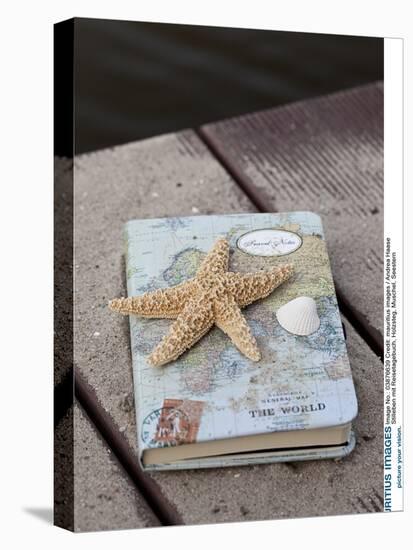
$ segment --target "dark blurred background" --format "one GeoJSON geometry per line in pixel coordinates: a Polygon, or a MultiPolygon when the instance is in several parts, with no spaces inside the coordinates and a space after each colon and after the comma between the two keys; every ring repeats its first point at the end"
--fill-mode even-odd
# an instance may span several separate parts
{"type": "MultiPolygon", "coordinates": [[[[75,111],[76,123],[75,146],[76,154],[199,125],[204,123],[354,86],[383,78],[383,39],[271,31],[266,31],[89,19],[75,19],[75,111]]],[[[68,153],[60,149],[57,154],[63,155],[68,153]]]]}

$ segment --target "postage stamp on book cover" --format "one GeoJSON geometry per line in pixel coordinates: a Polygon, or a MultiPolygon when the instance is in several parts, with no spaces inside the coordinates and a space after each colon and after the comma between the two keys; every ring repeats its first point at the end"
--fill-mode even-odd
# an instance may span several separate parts
{"type": "Polygon", "coordinates": [[[144,418],[142,425],[142,440],[147,444],[154,447],[173,446],[195,442],[198,432],[204,406],[204,402],[200,401],[169,399],[164,399],[163,407],[153,411],[144,418]]]}

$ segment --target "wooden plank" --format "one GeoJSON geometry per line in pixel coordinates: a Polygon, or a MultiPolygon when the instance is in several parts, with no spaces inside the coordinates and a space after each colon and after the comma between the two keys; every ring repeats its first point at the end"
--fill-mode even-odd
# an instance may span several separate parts
{"type": "MultiPolygon", "coordinates": [[[[73,353],[73,340],[70,335],[73,321],[72,308],[73,248],[73,160],[65,158],[56,158],[54,164],[54,334],[54,383],[56,387],[66,380],[70,383],[73,353]]],[[[55,402],[56,406],[61,405],[63,394],[55,402]]]]}
{"type": "Polygon", "coordinates": [[[107,306],[110,299],[125,293],[125,270],[123,252],[123,227],[125,222],[134,218],[151,218],[184,215],[250,211],[255,209],[192,131],[174,135],[164,136],[78,157],[75,161],[75,237],[74,353],[75,365],[95,390],[107,410],[122,412],[123,423],[118,426],[130,435],[135,445],[136,441],[134,429],[130,430],[130,422],[134,420],[133,390],[128,319],[111,313],[107,306]]]}
{"type": "MultiPolygon", "coordinates": [[[[110,312],[107,307],[108,299],[125,293],[125,272],[122,235],[124,222],[132,218],[153,217],[246,211],[255,211],[253,206],[192,131],[152,139],[79,157],[75,161],[75,230],[74,359],[76,368],[94,390],[101,410],[100,418],[110,415],[117,426],[117,433],[113,434],[112,426],[106,426],[105,436],[113,442],[123,436],[126,444],[136,450],[136,431],[128,320],[110,312]],[[221,200],[216,204],[217,195],[221,200]]],[[[172,495],[169,501],[158,487],[158,493],[151,496],[153,501],[165,500],[163,509],[176,511],[165,515],[167,523],[180,523],[179,514],[172,495]]],[[[130,475],[139,465],[135,453],[128,462],[130,475]]],[[[149,480],[142,482],[142,491],[153,490],[148,476],[149,480]]],[[[89,389],[84,387],[86,395],[90,397],[89,389]]],[[[120,458],[125,460],[125,452],[120,458]]]]}
{"type": "Polygon", "coordinates": [[[80,373],[79,369],[75,369],[74,373],[76,398],[86,410],[91,421],[108,446],[119,461],[129,478],[139,490],[140,494],[149,506],[155,513],[162,525],[182,525],[183,521],[179,513],[162,495],[153,479],[144,472],[136,459],[136,453],[114,422],[111,416],[100,403],[96,393],[80,373]]]}
{"type": "MultiPolygon", "coordinates": [[[[77,367],[96,393],[96,406],[101,408],[102,416],[110,415],[119,432],[134,451],[131,461],[137,462],[136,431],[128,319],[107,312],[107,299],[126,293],[122,258],[121,228],[124,222],[132,218],[185,215],[192,214],[194,206],[201,214],[254,211],[254,207],[193,132],[184,132],[132,144],[78,158],[75,163],[76,201],[75,270],[76,274],[75,315],[75,358],[77,367]]],[[[378,473],[381,459],[381,417],[376,411],[381,409],[381,364],[357,334],[348,326],[349,350],[362,403],[362,413],[356,426],[361,438],[354,454],[341,466],[334,462],[315,462],[291,466],[280,464],[232,469],[144,473],[154,480],[159,489],[159,498],[163,498],[187,524],[329,514],[361,511],[357,496],[366,502],[376,490],[381,495],[381,477],[378,473]],[[313,495],[316,487],[318,503],[316,507],[313,495]],[[302,485],[305,471],[305,491],[302,485]]]]}
{"type": "Polygon", "coordinates": [[[203,126],[200,132],[212,150],[221,160],[260,209],[266,211],[312,210],[320,213],[324,222],[327,242],[337,289],[347,313],[362,325],[368,336],[378,349],[382,349],[383,303],[382,279],[383,245],[383,87],[380,82],[367,86],[203,126]]]}
{"type": "MultiPolygon", "coordinates": [[[[69,460],[73,459],[73,465],[74,491],[64,494],[65,478],[61,475],[54,478],[61,490],[61,498],[66,499],[66,506],[67,514],[73,501],[74,522],[72,528],[76,531],[97,531],[95,530],[138,528],[160,526],[160,522],[148,506],[125,473],[111,451],[97,432],[81,408],[76,403],[74,408],[69,409],[56,428],[56,434],[61,443],[60,450],[66,447],[74,445],[74,454],[69,452],[67,456],[69,460]],[[73,421],[73,432],[71,425],[73,421]]],[[[58,523],[68,524],[67,520],[58,523]]]]}

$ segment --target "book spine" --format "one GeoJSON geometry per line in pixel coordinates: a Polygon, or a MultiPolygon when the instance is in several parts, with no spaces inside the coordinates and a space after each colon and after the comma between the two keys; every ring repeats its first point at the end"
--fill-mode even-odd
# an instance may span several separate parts
{"type": "MultiPolygon", "coordinates": [[[[127,288],[127,297],[132,296],[137,293],[133,287],[133,275],[136,268],[135,259],[132,252],[133,248],[133,236],[131,232],[131,223],[126,223],[123,230],[124,254],[125,268],[127,288]]],[[[140,366],[133,351],[135,338],[133,328],[133,318],[129,316],[130,335],[133,375],[133,379],[135,402],[135,412],[137,431],[137,440],[139,460],[142,468],[143,468],[142,458],[143,450],[140,444],[140,420],[141,414],[139,407],[140,399],[137,398],[139,392],[138,385],[139,370],[140,366]]]]}

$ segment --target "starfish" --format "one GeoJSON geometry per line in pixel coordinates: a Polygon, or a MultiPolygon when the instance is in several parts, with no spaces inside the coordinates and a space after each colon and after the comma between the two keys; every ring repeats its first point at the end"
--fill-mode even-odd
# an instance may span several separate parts
{"type": "Polygon", "coordinates": [[[170,328],[169,332],[154,349],[147,359],[152,366],[160,366],[176,359],[205,335],[214,324],[227,334],[235,345],[245,356],[254,361],[260,360],[261,356],[257,343],[240,309],[255,301],[264,298],[291,276],[294,268],[290,265],[275,267],[265,272],[261,271],[253,273],[237,273],[228,271],[229,253],[229,243],[224,239],[219,239],[201,263],[194,277],[175,286],[146,293],[142,295],[111,300],[109,306],[111,310],[125,314],[133,314],[148,318],[167,318],[176,319],[170,328]]]}

